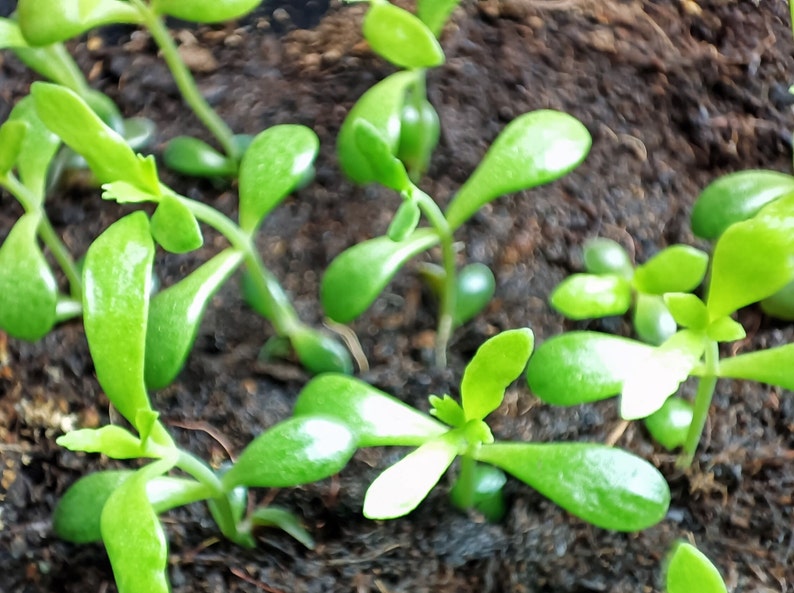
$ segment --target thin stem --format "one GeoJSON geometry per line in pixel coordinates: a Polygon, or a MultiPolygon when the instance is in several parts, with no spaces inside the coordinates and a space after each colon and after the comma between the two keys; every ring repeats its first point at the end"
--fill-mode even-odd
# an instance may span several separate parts
{"type": "Polygon", "coordinates": [[[181,58],[177,47],[163,21],[159,16],[140,0],[130,0],[140,12],[144,24],[148,29],[159,48],[185,101],[222,147],[226,155],[236,161],[240,158],[234,140],[234,134],[228,126],[209,105],[198,89],[194,80],[189,70],[181,58]]]}
{"type": "Polygon", "coordinates": [[[694,404],[693,417],[687,434],[682,453],[677,463],[679,467],[688,467],[692,462],[703,431],[714,392],[716,387],[719,361],[719,350],[717,341],[712,341],[707,344],[705,352],[705,370],[699,381],[694,404]]]}
{"type": "Polygon", "coordinates": [[[180,469],[208,487],[211,491],[213,498],[224,497],[226,493],[224,488],[220,479],[205,462],[186,451],[179,449],[179,457],[176,466],[180,469]]]}
{"type": "Polygon", "coordinates": [[[468,510],[474,507],[476,480],[476,460],[470,456],[465,454],[461,456],[461,462],[460,473],[458,477],[456,486],[458,490],[459,495],[457,502],[464,510],[468,510]]]}

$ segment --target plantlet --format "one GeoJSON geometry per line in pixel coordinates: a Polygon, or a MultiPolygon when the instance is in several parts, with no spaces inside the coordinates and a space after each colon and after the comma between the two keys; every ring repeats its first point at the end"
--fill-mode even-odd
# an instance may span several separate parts
{"type": "Polygon", "coordinates": [[[666,578],[666,593],[691,593],[695,591],[702,593],[727,593],[727,588],[718,570],[708,558],[694,546],[685,542],[679,542],[672,549],[667,559],[666,578]]]}
{"type": "Polygon", "coordinates": [[[151,360],[161,363],[171,346],[151,336],[164,337],[160,321],[175,323],[173,318],[190,314],[195,302],[183,292],[149,296],[155,247],[155,218],[151,222],[143,212],[134,212],[111,225],[89,248],[83,270],[85,290],[83,300],[85,329],[98,380],[114,408],[130,425],[130,429],[115,425],[73,431],[57,439],[59,444],[71,450],[101,453],[115,459],[152,459],[138,470],[112,470],[93,473],[76,482],[65,494],[55,512],[54,528],[62,538],[79,543],[102,541],[106,547],[120,593],[164,593],[168,591],[166,537],[157,515],[174,507],[205,500],[223,535],[242,546],[254,547],[253,529],[260,525],[278,525],[309,546],[312,540],[291,514],[277,508],[260,508],[248,513],[248,488],[292,486],[320,480],[341,470],[355,450],[355,438],[343,424],[330,418],[305,416],[284,421],[254,439],[231,465],[215,470],[175,444],[150,403],[147,390],[151,360]],[[188,477],[169,475],[176,468],[188,477]],[[172,314],[163,318],[164,307],[172,314]]]}
{"type": "Polygon", "coordinates": [[[369,487],[363,505],[364,516],[374,519],[388,519],[403,516],[418,506],[456,459],[460,457],[460,470],[452,491],[453,504],[463,509],[477,508],[492,520],[498,519],[504,509],[500,490],[505,480],[502,469],[534,488],[570,512],[600,527],[625,531],[635,531],[654,524],[663,518],[668,507],[670,494],[665,480],[652,465],[626,452],[594,443],[521,443],[496,441],[484,419],[502,403],[505,390],[522,372],[533,348],[533,334],[528,328],[502,332],[483,343],[465,370],[460,388],[461,404],[448,396],[430,396],[431,413],[435,419],[360,381],[343,375],[329,374],[317,376],[300,393],[295,408],[295,417],[318,415],[334,417],[348,426],[359,447],[388,446],[408,446],[417,448],[381,474],[369,487]]]}

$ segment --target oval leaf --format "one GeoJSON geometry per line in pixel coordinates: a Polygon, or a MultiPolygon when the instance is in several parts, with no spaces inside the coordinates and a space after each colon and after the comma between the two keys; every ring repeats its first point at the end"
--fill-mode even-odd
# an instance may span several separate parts
{"type": "Polygon", "coordinates": [[[645,424],[652,437],[666,449],[671,452],[678,447],[683,446],[686,440],[693,417],[693,405],[679,397],[670,397],[659,410],[645,418],[645,424]]]}
{"type": "Polygon", "coordinates": [[[305,326],[292,332],[289,337],[290,343],[301,364],[305,369],[314,374],[329,372],[338,372],[348,374],[353,373],[353,363],[349,351],[335,338],[323,332],[305,326]]]}
{"type": "Polygon", "coordinates": [[[652,347],[630,339],[593,332],[571,332],[549,339],[538,347],[529,362],[527,377],[530,389],[538,398],[555,405],[575,405],[599,400],[619,394],[623,383],[630,370],[652,351],[652,347]]]}
{"type": "Polygon", "coordinates": [[[486,265],[479,263],[473,263],[462,268],[456,278],[456,291],[455,308],[453,316],[455,326],[464,324],[483,310],[491,300],[495,292],[495,279],[493,273],[486,265]]]}
{"type": "Polygon", "coordinates": [[[200,23],[214,23],[227,21],[241,17],[249,13],[260,4],[263,0],[154,0],[150,3],[157,12],[183,20],[200,23]]]}
{"type": "Polygon", "coordinates": [[[333,260],[323,276],[320,293],[324,310],[331,319],[340,323],[346,323],[358,317],[371,305],[401,267],[410,259],[438,243],[438,236],[431,229],[419,229],[403,242],[395,242],[387,237],[379,237],[359,243],[340,254],[333,260]]]}
{"type": "Polygon", "coordinates": [[[790,321],[794,320],[794,281],[789,283],[771,296],[761,301],[761,308],[766,314],[783,320],[790,321]]]}
{"type": "Polygon", "coordinates": [[[790,390],[794,390],[794,374],[791,370],[794,366],[794,343],[782,346],[739,355],[721,360],[718,373],[719,377],[751,380],[781,387],[790,390]]]}
{"type": "Polygon", "coordinates": [[[290,193],[303,183],[313,171],[313,164],[319,149],[319,141],[316,134],[307,127],[298,125],[276,125],[257,135],[245,153],[241,162],[239,174],[240,211],[239,216],[241,229],[249,233],[253,233],[267,214],[280,203],[290,193]]]}
{"type": "Polygon", "coordinates": [[[10,19],[6,18],[0,18],[0,49],[14,48],[21,47],[25,47],[27,44],[21,32],[17,23],[10,19]]]}
{"type": "Polygon", "coordinates": [[[124,23],[136,24],[141,22],[141,16],[137,9],[129,3],[116,0],[19,0],[16,13],[20,28],[25,38],[31,45],[38,46],[48,45],[70,39],[101,25],[124,23]]]}
{"type": "Polygon", "coordinates": [[[692,545],[685,542],[676,545],[667,565],[666,588],[667,593],[691,593],[695,591],[699,593],[727,593],[727,588],[718,570],[705,555],[692,545]]]}
{"type": "Polygon", "coordinates": [[[445,59],[444,53],[434,33],[418,18],[409,12],[384,0],[378,0],[372,4],[364,19],[363,26],[363,33],[373,50],[392,64],[406,69],[435,67],[444,63],[445,59]]]}
{"type": "Polygon", "coordinates": [[[151,232],[154,238],[166,251],[179,254],[189,252],[199,248],[203,245],[203,238],[198,222],[192,212],[179,198],[166,194],[160,201],[151,219],[151,232]]]}
{"type": "Polygon", "coordinates": [[[648,344],[656,346],[660,345],[672,336],[678,329],[677,324],[661,296],[642,293],[637,293],[632,319],[635,331],[640,340],[648,344]]]}
{"type": "Polygon", "coordinates": [[[0,180],[13,168],[16,163],[20,153],[28,127],[24,121],[18,121],[8,120],[0,126],[0,180]]]}
{"type": "Polygon", "coordinates": [[[394,216],[388,228],[387,235],[392,241],[399,242],[403,241],[409,237],[416,229],[420,221],[421,215],[421,211],[415,200],[404,200],[399,207],[394,216]]]}
{"type": "Polygon", "coordinates": [[[708,310],[703,302],[695,295],[687,293],[681,293],[675,292],[664,295],[664,303],[678,325],[687,328],[705,330],[709,324],[708,310]]]}
{"type": "Polygon", "coordinates": [[[437,37],[439,36],[445,23],[455,8],[460,2],[460,0],[417,0],[417,12],[418,16],[437,37]]]}
{"type": "Polygon", "coordinates": [[[47,334],[56,322],[56,311],[58,296],[56,280],[37,242],[37,230],[40,219],[38,213],[24,214],[15,224],[0,249],[0,314],[0,327],[10,335],[25,340],[35,341],[47,334]]]}
{"type": "Polygon", "coordinates": [[[624,314],[630,308],[632,295],[631,286],[628,280],[619,275],[572,274],[556,287],[550,296],[550,303],[553,308],[569,319],[580,320],[624,314]]]}
{"type": "Polygon", "coordinates": [[[317,416],[300,416],[281,422],[259,436],[246,447],[235,464],[222,478],[224,486],[228,491],[238,486],[261,487],[289,487],[321,480],[339,472],[347,463],[356,450],[355,436],[339,421],[317,416]]]}
{"type": "Polygon", "coordinates": [[[39,118],[35,108],[34,100],[30,95],[17,102],[9,117],[10,120],[24,121],[27,126],[27,131],[17,158],[16,167],[22,182],[38,200],[39,205],[44,199],[48,171],[61,143],[60,138],[49,130],[39,118]]]}
{"type": "Polygon", "coordinates": [[[423,98],[418,107],[414,103],[414,97],[408,96],[401,112],[401,128],[397,156],[405,165],[410,173],[412,179],[417,182],[427,169],[433,152],[438,144],[440,137],[440,126],[439,117],[433,105],[423,98]]]}
{"type": "Polygon", "coordinates": [[[548,110],[539,110],[522,115],[511,122],[496,139],[477,168],[452,200],[445,213],[452,231],[465,222],[485,204],[500,196],[544,184],[563,176],[581,163],[589,151],[592,141],[590,134],[581,122],[566,113],[548,110]]]}
{"type": "Polygon", "coordinates": [[[702,191],[693,207],[691,218],[692,230],[696,236],[706,239],[715,239],[722,235],[730,225],[752,218],[765,205],[794,190],[794,177],[774,171],[764,170],[747,170],[719,177],[702,191]]]}
{"type": "Polygon", "coordinates": [[[613,240],[605,238],[595,238],[586,242],[583,247],[583,257],[585,268],[589,273],[602,275],[607,274],[616,274],[629,279],[633,276],[633,266],[630,257],[624,248],[613,240]]]}
{"type": "Polygon", "coordinates": [[[368,160],[369,167],[375,177],[374,181],[397,191],[407,191],[410,187],[410,182],[404,165],[393,153],[393,149],[389,144],[380,134],[373,124],[364,119],[357,119],[353,125],[353,133],[357,148],[368,160]]]}
{"type": "Polygon", "coordinates": [[[664,518],[670,502],[670,491],[664,478],[657,469],[646,461],[627,452],[602,445],[586,443],[560,443],[546,444],[499,443],[482,446],[476,458],[501,468],[527,484],[569,512],[601,528],[629,532],[638,531],[654,525],[664,518]]]}
{"type": "Polygon", "coordinates": [[[313,378],[298,395],[293,414],[297,416],[321,415],[334,417],[345,423],[355,436],[357,447],[365,447],[399,445],[405,446],[419,445],[446,432],[448,428],[424,414],[383,392],[357,379],[345,375],[327,374],[313,378]]]}
{"type": "Polygon", "coordinates": [[[673,245],[662,250],[644,264],[637,267],[634,276],[634,284],[637,289],[642,292],[659,295],[670,292],[689,292],[699,286],[705,276],[708,266],[708,254],[696,248],[684,245],[673,245]]]}
{"type": "Polygon", "coordinates": [[[237,164],[231,159],[222,154],[208,144],[196,138],[185,136],[178,136],[169,141],[163,153],[163,159],[167,167],[172,170],[193,177],[231,177],[237,174],[237,164]]]}

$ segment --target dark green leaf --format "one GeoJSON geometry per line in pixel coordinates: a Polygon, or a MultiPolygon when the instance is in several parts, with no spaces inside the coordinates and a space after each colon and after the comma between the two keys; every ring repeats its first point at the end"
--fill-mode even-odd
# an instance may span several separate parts
{"type": "Polygon", "coordinates": [[[222,154],[206,143],[196,138],[185,136],[178,136],[169,141],[163,153],[163,160],[168,168],[183,174],[195,177],[231,177],[237,174],[238,167],[235,161],[222,154]]]}
{"type": "Polygon", "coordinates": [[[794,281],[792,281],[771,296],[761,301],[761,308],[766,314],[776,318],[788,321],[794,320],[794,281]]]}
{"type": "Polygon", "coordinates": [[[199,248],[203,245],[203,237],[198,222],[193,214],[180,198],[165,194],[160,201],[151,220],[151,232],[154,238],[166,251],[179,254],[189,252],[199,248]]]}
{"type": "Polygon", "coordinates": [[[406,69],[435,67],[444,63],[445,59],[444,53],[434,33],[418,18],[407,11],[384,0],[373,1],[363,21],[363,35],[374,51],[393,64],[406,69]]]}
{"type": "Polygon", "coordinates": [[[671,337],[678,330],[676,322],[664,302],[661,296],[642,293],[637,293],[635,302],[632,321],[637,335],[643,342],[653,345],[659,345],[671,337]]]}
{"type": "MultiPolygon", "coordinates": [[[[483,514],[489,522],[498,522],[503,518],[506,512],[506,506],[503,488],[507,480],[505,473],[496,467],[489,465],[477,463],[474,470],[474,477],[473,508],[483,514]]],[[[467,499],[466,488],[459,476],[450,492],[450,497],[453,504],[462,510],[467,511],[467,499]]]]}
{"type": "Polygon", "coordinates": [[[591,443],[556,443],[550,444],[499,443],[481,446],[477,458],[502,468],[573,514],[601,528],[629,532],[638,531],[656,524],[664,518],[670,502],[670,491],[664,478],[657,469],[643,459],[618,449],[591,443]]]}
{"type": "Polygon", "coordinates": [[[303,367],[310,372],[314,374],[329,372],[338,372],[348,374],[353,373],[353,363],[349,352],[340,341],[328,334],[309,327],[304,327],[291,333],[289,337],[290,343],[303,367]]]}
{"type": "Polygon", "coordinates": [[[58,537],[73,543],[88,543],[101,541],[102,537],[100,526],[101,513],[110,495],[135,472],[124,470],[110,470],[91,473],[81,478],[70,487],[59,501],[53,515],[53,528],[58,537]]]}
{"type": "Polygon", "coordinates": [[[479,263],[473,263],[462,268],[456,277],[456,290],[455,309],[453,314],[454,324],[458,326],[464,324],[482,311],[489,303],[495,293],[495,279],[493,273],[486,265],[479,263]]]}
{"type": "Polygon", "coordinates": [[[633,275],[633,268],[631,260],[625,249],[615,241],[605,238],[596,238],[587,241],[583,247],[583,257],[586,270],[593,274],[617,274],[629,280],[633,275]]]}
{"type": "Polygon", "coordinates": [[[243,16],[254,10],[263,0],[154,0],[150,3],[158,13],[193,22],[204,23],[215,23],[233,20],[243,16]]]}
{"type": "Polygon", "coordinates": [[[686,440],[693,417],[693,409],[690,403],[678,397],[669,397],[661,408],[649,416],[645,418],[645,424],[652,437],[670,452],[678,447],[683,446],[686,440]]]}
{"type": "Polygon", "coordinates": [[[579,320],[624,314],[630,308],[632,292],[630,282],[619,275],[572,274],[556,287],[550,296],[550,302],[553,308],[569,319],[579,320]]]}
{"type": "Polygon", "coordinates": [[[264,526],[277,527],[291,536],[306,547],[308,549],[314,549],[314,541],[309,533],[303,526],[298,518],[292,513],[283,509],[275,507],[260,507],[253,512],[250,518],[252,525],[257,526],[264,526]]]}
{"type": "Polygon", "coordinates": [[[436,36],[439,36],[445,23],[455,8],[460,2],[460,0],[417,0],[417,12],[419,17],[436,36]]]}
{"type": "Polygon", "coordinates": [[[117,0],[19,0],[16,13],[20,28],[25,38],[31,45],[42,46],[70,39],[101,25],[120,23],[141,23],[141,16],[137,9],[128,3],[117,0]]]}
{"type": "Polygon", "coordinates": [[[662,250],[644,264],[637,267],[633,279],[634,284],[637,290],[645,293],[661,295],[670,292],[689,292],[693,290],[703,281],[708,267],[708,254],[693,247],[682,245],[673,245],[662,250]]]}
{"type": "Polygon", "coordinates": [[[739,355],[721,360],[719,367],[719,377],[751,380],[781,387],[790,390],[794,390],[794,374],[791,369],[794,368],[794,344],[788,344],[782,346],[739,355]]]}
{"type": "Polygon", "coordinates": [[[400,122],[400,138],[397,156],[406,166],[413,180],[417,182],[427,169],[432,155],[440,139],[440,124],[438,115],[434,107],[426,100],[421,100],[419,108],[414,104],[413,98],[409,96],[403,106],[400,122]]]}
{"type": "Polygon", "coordinates": [[[685,542],[680,542],[676,546],[668,562],[666,580],[666,593],[727,593],[727,588],[718,570],[705,555],[692,545],[685,542]]]}
{"type": "Polygon", "coordinates": [[[393,154],[393,149],[373,124],[364,119],[358,119],[353,124],[353,133],[355,142],[358,149],[368,160],[369,167],[374,176],[374,181],[399,192],[407,191],[410,187],[410,182],[404,164],[393,154]]]}

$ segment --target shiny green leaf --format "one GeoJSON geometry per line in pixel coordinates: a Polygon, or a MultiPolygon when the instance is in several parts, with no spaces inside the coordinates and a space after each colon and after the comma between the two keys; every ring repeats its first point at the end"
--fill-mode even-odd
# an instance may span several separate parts
{"type": "Polygon", "coordinates": [[[660,295],[670,292],[689,292],[693,290],[703,281],[708,267],[708,254],[696,248],[684,245],[673,245],[662,250],[644,264],[637,267],[633,279],[635,287],[641,292],[660,295]]]}
{"type": "Polygon", "coordinates": [[[238,168],[237,163],[233,160],[222,154],[208,144],[196,138],[185,136],[178,136],[169,141],[163,153],[163,160],[169,169],[193,177],[231,177],[237,174],[238,168]]]}
{"type": "MultiPolygon", "coordinates": [[[[498,522],[503,518],[506,512],[505,494],[503,488],[507,480],[506,474],[495,466],[477,463],[474,470],[474,490],[471,498],[474,509],[483,514],[489,522],[498,522]]],[[[451,503],[462,510],[467,511],[468,496],[465,485],[459,476],[450,492],[451,503]]]]}
{"type": "Polygon", "coordinates": [[[358,317],[374,302],[400,268],[410,259],[439,242],[438,236],[431,229],[419,229],[404,241],[397,243],[386,237],[380,237],[362,242],[346,250],[333,260],[323,276],[320,292],[324,310],[331,319],[341,323],[346,323],[358,317]]]}
{"type": "Polygon", "coordinates": [[[316,134],[307,127],[298,125],[276,125],[258,134],[246,151],[241,162],[239,174],[240,211],[239,216],[241,228],[248,233],[253,233],[267,214],[280,203],[313,172],[313,164],[319,149],[319,141],[316,134]]]}
{"type": "Polygon", "coordinates": [[[445,213],[451,228],[456,229],[473,215],[484,205],[500,196],[548,183],[565,175],[581,163],[589,151],[592,141],[590,134],[581,122],[566,113],[548,110],[539,110],[520,116],[507,125],[494,142],[477,168],[452,200],[445,213]]]}
{"type": "Polygon", "coordinates": [[[234,465],[221,479],[226,490],[230,490],[237,486],[262,487],[289,487],[321,480],[339,472],[347,463],[356,449],[355,437],[341,422],[320,416],[297,416],[281,422],[260,435],[245,448],[234,465]]]}
{"type": "Polygon", "coordinates": [[[424,444],[384,471],[375,479],[366,492],[363,508],[363,515],[370,519],[391,519],[406,515],[417,507],[437,483],[459,453],[461,446],[461,436],[455,432],[449,432],[424,444]]]}
{"type": "Polygon", "coordinates": [[[71,431],[57,439],[57,444],[72,451],[81,451],[91,453],[100,453],[115,459],[131,459],[147,456],[141,440],[122,427],[113,425],[108,425],[97,429],[83,429],[71,431]]]}
{"type": "Polygon", "coordinates": [[[10,120],[26,122],[27,129],[16,164],[19,175],[22,182],[38,200],[38,204],[42,203],[45,193],[48,172],[52,161],[61,143],[60,138],[49,130],[39,118],[35,108],[34,101],[30,95],[17,102],[9,117],[10,120]]]}
{"type": "Polygon", "coordinates": [[[203,246],[203,236],[198,222],[193,214],[180,198],[165,194],[160,201],[151,219],[151,231],[153,238],[167,251],[178,254],[190,252],[203,246]]]}
{"type": "Polygon", "coordinates": [[[632,322],[636,333],[640,340],[650,345],[659,345],[671,337],[678,329],[676,322],[664,302],[661,296],[642,293],[637,293],[635,299],[635,303],[632,318],[632,322]]]}
{"type": "Polygon", "coordinates": [[[693,206],[691,221],[693,231],[696,236],[706,239],[715,239],[724,233],[730,225],[752,218],[759,210],[769,203],[786,194],[794,191],[794,177],[774,171],[764,170],[746,170],[719,177],[703,190],[693,206]]]}
{"type": "Polygon", "coordinates": [[[683,327],[693,329],[704,330],[709,324],[708,310],[702,300],[695,295],[687,293],[673,292],[664,295],[664,302],[677,324],[683,327]]]}
{"type": "Polygon", "coordinates": [[[255,9],[263,0],[152,0],[151,4],[154,10],[161,14],[192,22],[203,23],[217,23],[232,20],[244,16],[255,9]]]}
{"type": "Polygon", "coordinates": [[[363,21],[363,35],[375,52],[396,66],[407,69],[436,67],[444,63],[445,59],[444,52],[434,34],[419,18],[407,11],[384,0],[378,0],[372,3],[363,21]]]}
{"type": "Polygon", "coordinates": [[[746,336],[746,332],[741,324],[727,316],[712,321],[706,329],[706,333],[709,338],[718,342],[731,342],[744,339],[746,336]]]}
{"type": "Polygon", "coordinates": [[[457,275],[455,288],[456,292],[455,307],[453,314],[454,325],[459,326],[465,323],[481,312],[491,300],[495,292],[495,279],[493,273],[486,265],[479,263],[474,263],[463,267],[457,275]]]}
{"type": "Polygon", "coordinates": [[[693,417],[693,408],[691,403],[678,397],[669,397],[660,409],[645,418],[644,422],[652,437],[666,449],[671,452],[678,447],[683,446],[686,440],[693,417]]]}
{"type": "Polygon", "coordinates": [[[145,374],[146,384],[150,389],[160,389],[171,383],[181,369],[193,345],[205,310],[209,301],[239,265],[243,255],[232,249],[228,249],[215,256],[186,277],[175,284],[156,294],[151,300],[149,308],[146,338],[145,374]]]}
{"type": "Polygon", "coordinates": [[[375,126],[365,119],[357,119],[353,124],[353,133],[355,142],[359,152],[367,158],[370,170],[374,176],[374,180],[383,185],[400,192],[407,191],[410,187],[410,181],[404,165],[393,153],[393,149],[375,126]]]}
{"type": "Polygon", "coordinates": [[[414,104],[414,100],[409,96],[402,108],[400,123],[400,136],[397,153],[397,157],[405,164],[413,180],[417,182],[428,168],[431,157],[440,139],[440,126],[439,117],[434,107],[426,99],[420,102],[419,108],[414,104]]]}
{"type": "Polygon", "coordinates": [[[670,502],[670,491],[664,478],[655,467],[644,460],[627,452],[602,445],[586,443],[531,444],[527,443],[498,443],[491,445],[485,445],[478,451],[477,458],[501,468],[527,484],[569,512],[601,528],[629,532],[638,531],[656,524],[664,518],[670,502]]]}
{"type": "Polygon", "coordinates": [[[445,23],[455,8],[460,2],[460,0],[417,0],[417,15],[438,38],[445,23]]]}
{"type": "Polygon", "coordinates": [[[211,488],[193,479],[164,476],[156,477],[148,481],[146,485],[147,498],[157,514],[195,502],[208,499],[213,494],[211,488]]]}
{"type": "Polygon", "coordinates": [[[637,341],[615,336],[593,332],[570,332],[549,339],[538,347],[529,362],[527,374],[530,389],[538,398],[555,405],[575,405],[599,400],[617,395],[621,390],[623,382],[632,369],[652,351],[652,347],[637,341]]]}
{"type": "Polygon", "coordinates": [[[419,445],[446,432],[448,428],[424,414],[389,395],[355,378],[338,374],[325,374],[314,378],[301,390],[295,405],[294,416],[320,415],[333,417],[345,423],[355,436],[357,447],[400,445],[419,445]]]}
{"type": "Polygon", "coordinates": [[[794,320],[794,281],[792,281],[771,296],[761,301],[761,308],[766,314],[776,318],[788,321],[794,320]]]}
{"type": "Polygon", "coordinates": [[[9,120],[0,125],[0,180],[14,167],[20,154],[28,126],[24,121],[19,121],[9,120]]]}
{"type": "Polygon", "coordinates": [[[482,420],[500,405],[504,397],[504,393],[508,386],[519,377],[526,367],[534,345],[534,336],[529,327],[502,332],[492,337],[481,345],[465,369],[461,384],[461,398],[466,420],[482,420]]]}
{"type": "Polygon", "coordinates": [[[387,235],[393,242],[400,242],[406,240],[416,229],[420,221],[421,215],[421,211],[415,200],[404,200],[399,207],[394,216],[388,228],[387,235]]]}
{"type": "Polygon", "coordinates": [[[705,555],[692,545],[685,542],[680,542],[676,546],[668,561],[666,579],[666,593],[727,593],[727,588],[718,570],[705,555]]]}
{"type": "Polygon", "coordinates": [[[101,513],[110,495],[135,472],[124,470],[109,470],[92,473],[82,477],[73,484],[60,499],[53,514],[53,529],[60,538],[73,543],[89,543],[101,541],[102,537],[100,526],[101,513]]]}
{"type": "Polygon", "coordinates": [[[302,366],[313,374],[329,372],[338,372],[348,374],[353,373],[353,363],[349,352],[341,342],[327,333],[308,327],[303,327],[291,333],[289,337],[290,343],[302,366]]]}
{"type": "Polygon", "coordinates": [[[720,377],[729,378],[751,380],[781,387],[790,390],[794,390],[794,374],[792,370],[794,366],[794,344],[787,344],[782,346],[739,355],[721,360],[718,373],[720,377]]]}
{"type": "Polygon", "coordinates": [[[594,238],[586,242],[583,246],[583,256],[585,268],[589,273],[602,275],[607,274],[616,274],[630,280],[633,275],[633,266],[629,255],[621,245],[611,239],[603,238],[594,238]]]}
{"type": "Polygon", "coordinates": [[[466,419],[464,411],[460,404],[447,394],[442,397],[434,395],[429,395],[429,402],[431,407],[430,414],[445,423],[456,428],[462,428],[466,423],[466,419]]]}
{"type": "Polygon", "coordinates": [[[127,2],[116,0],[19,0],[16,13],[20,28],[25,38],[31,45],[42,46],[70,39],[101,25],[123,23],[137,24],[141,22],[141,16],[137,9],[127,2]]]}
{"type": "Polygon", "coordinates": [[[0,327],[10,335],[24,340],[35,341],[47,334],[55,323],[58,293],[56,280],[37,242],[37,230],[41,216],[36,213],[24,214],[15,224],[0,248],[0,327]]]}
{"type": "Polygon", "coordinates": [[[0,49],[14,48],[21,47],[25,47],[27,44],[21,32],[17,23],[10,19],[0,17],[0,49]]]}
{"type": "Polygon", "coordinates": [[[550,303],[553,308],[569,319],[579,320],[624,314],[630,307],[632,294],[631,285],[627,279],[617,275],[573,274],[561,282],[554,290],[550,296],[550,303]]]}

